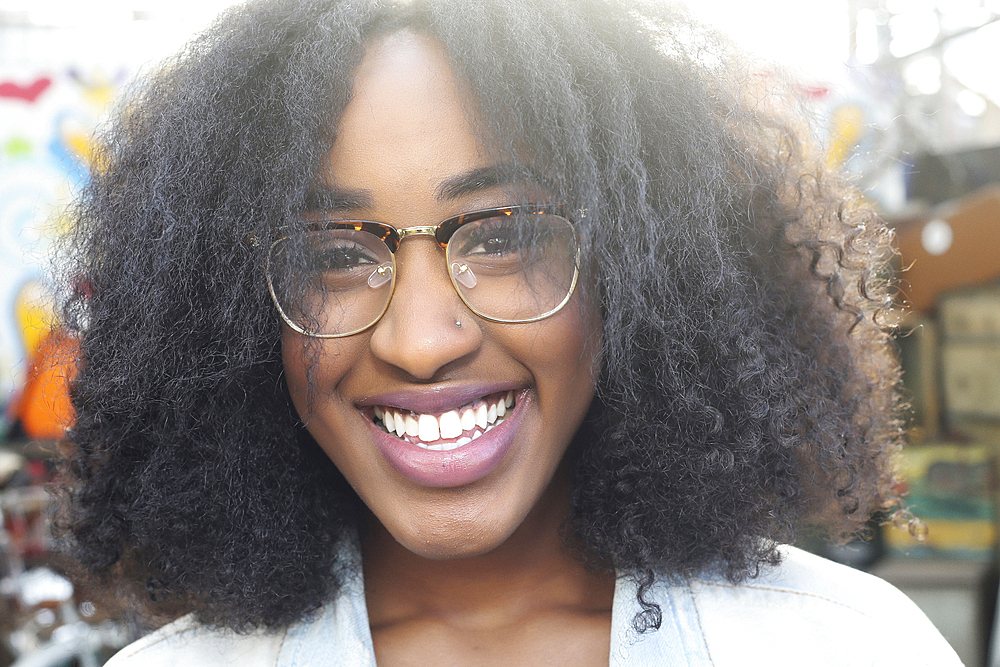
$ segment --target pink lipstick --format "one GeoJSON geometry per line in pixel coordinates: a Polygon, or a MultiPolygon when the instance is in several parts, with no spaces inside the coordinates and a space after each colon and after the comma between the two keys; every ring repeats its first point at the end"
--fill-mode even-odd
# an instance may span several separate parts
{"type": "Polygon", "coordinates": [[[513,443],[525,410],[531,400],[528,390],[501,390],[489,394],[448,391],[446,396],[438,394],[425,395],[418,400],[389,400],[388,396],[366,401],[371,407],[365,409],[376,448],[383,457],[399,474],[420,485],[435,487],[454,487],[472,483],[486,476],[501,462],[513,443]],[[427,412],[415,412],[416,402],[427,412]],[[461,401],[460,407],[448,408],[461,401]]]}

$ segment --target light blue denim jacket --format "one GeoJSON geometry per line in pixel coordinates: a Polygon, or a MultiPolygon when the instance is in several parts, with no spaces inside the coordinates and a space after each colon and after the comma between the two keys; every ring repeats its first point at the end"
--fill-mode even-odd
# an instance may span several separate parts
{"type": "MultiPolygon", "coordinates": [[[[738,586],[714,577],[656,582],[650,594],[663,611],[660,629],[638,635],[630,624],[639,610],[634,582],[620,576],[613,599],[610,667],[815,667],[900,666],[953,667],[961,664],[956,654],[918,608],[898,590],[881,580],[791,547],[782,547],[783,563],[738,586]]],[[[357,552],[349,556],[355,563],[340,595],[316,616],[280,632],[242,635],[199,627],[191,617],[183,617],[123,649],[106,667],[162,667],[178,665],[204,667],[277,667],[330,666],[376,667],[357,552]]]]}

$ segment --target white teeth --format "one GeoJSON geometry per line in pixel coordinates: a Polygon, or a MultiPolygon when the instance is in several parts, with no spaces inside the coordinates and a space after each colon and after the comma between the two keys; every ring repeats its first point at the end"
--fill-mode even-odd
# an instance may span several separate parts
{"type": "Polygon", "coordinates": [[[438,419],[441,439],[451,439],[456,438],[462,435],[463,430],[462,422],[456,409],[442,414],[438,419]]]}
{"type": "Polygon", "coordinates": [[[488,401],[480,399],[462,409],[449,410],[438,416],[431,414],[418,414],[375,405],[373,411],[376,420],[380,420],[385,430],[422,448],[435,451],[449,451],[465,445],[492,429],[514,406],[514,391],[509,391],[488,401]]]}
{"type": "Polygon", "coordinates": [[[434,451],[450,451],[457,448],[461,445],[456,442],[450,443],[443,443],[431,445],[418,445],[422,447],[422,448],[434,451]]]}
{"type": "Polygon", "coordinates": [[[439,422],[433,415],[421,414],[418,420],[418,437],[425,442],[432,442],[440,439],[439,422]]]}
{"type": "Polygon", "coordinates": [[[462,411],[461,416],[461,426],[463,431],[472,430],[476,425],[476,418],[474,409],[470,407],[462,411]]]}
{"type": "Polygon", "coordinates": [[[464,437],[452,442],[447,442],[434,444],[414,443],[423,449],[434,451],[451,451],[471,442],[471,438],[464,437]]]}

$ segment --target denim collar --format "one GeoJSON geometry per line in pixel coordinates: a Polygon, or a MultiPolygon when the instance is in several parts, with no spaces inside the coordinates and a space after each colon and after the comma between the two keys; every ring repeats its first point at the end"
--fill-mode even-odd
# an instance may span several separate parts
{"type": "MultiPolygon", "coordinates": [[[[708,667],[712,665],[691,588],[686,579],[671,583],[664,580],[655,581],[646,597],[660,606],[662,619],[660,629],[640,634],[632,626],[633,619],[642,609],[636,598],[637,585],[631,577],[619,576],[615,587],[612,616],[610,667],[708,667]]],[[[343,550],[338,560],[343,582],[340,594],[309,620],[297,624],[288,630],[279,652],[277,667],[304,667],[324,664],[363,667],[376,667],[365,599],[360,550],[356,540],[343,550]]]]}

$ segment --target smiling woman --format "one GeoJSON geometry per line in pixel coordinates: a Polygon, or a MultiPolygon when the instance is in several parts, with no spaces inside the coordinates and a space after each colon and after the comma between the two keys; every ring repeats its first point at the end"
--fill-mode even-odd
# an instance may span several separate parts
{"type": "Polygon", "coordinates": [[[807,525],[846,537],[895,503],[890,459],[899,438],[895,366],[875,317],[887,301],[879,276],[888,238],[883,226],[799,146],[792,120],[766,111],[732,55],[674,10],[606,1],[452,0],[387,3],[364,0],[274,0],[237,7],[133,94],[103,139],[102,165],[80,202],[66,250],[66,325],[82,339],[59,527],[84,573],[128,597],[162,627],[118,655],[114,665],[299,665],[502,664],[643,665],[958,664],[954,655],[912,603],[881,582],[782,545],[807,525]],[[889,639],[917,631],[926,643],[910,656],[889,639]]]}
{"type": "MultiPolygon", "coordinates": [[[[433,231],[403,237],[394,254],[394,285],[377,298],[388,307],[365,309],[359,300],[376,298],[369,279],[362,283],[363,296],[331,304],[337,295],[320,299],[325,313],[338,308],[384,312],[368,331],[319,343],[288,326],[282,337],[284,370],[291,399],[309,432],[393,539],[414,554],[433,558],[484,555],[504,545],[542,498],[553,495],[555,473],[592,400],[601,326],[595,310],[576,294],[567,304],[576,272],[575,232],[566,219],[550,215],[469,217],[446,242],[446,261],[433,231]],[[550,226],[570,239],[570,244],[544,244],[537,252],[553,253],[540,271],[520,253],[511,229],[550,226]],[[494,318],[523,301],[531,322],[492,321],[469,314],[469,301],[486,307],[479,315],[494,318]],[[394,432],[376,423],[376,408],[394,422],[394,432]],[[555,299],[537,298],[551,292],[550,281],[561,288],[555,299]],[[456,251],[463,267],[476,266],[458,279],[456,251]]],[[[519,203],[527,187],[540,192],[540,185],[489,176],[493,166],[466,113],[471,101],[451,68],[441,44],[406,29],[372,40],[354,75],[353,95],[337,122],[336,138],[319,175],[328,189],[349,194],[336,209],[309,213],[309,217],[391,221],[410,230],[464,212],[519,203]]],[[[566,512],[552,514],[533,528],[557,533],[566,512]]],[[[339,290],[324,276],[324,292],[339,290]]]]}

